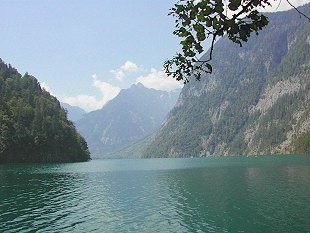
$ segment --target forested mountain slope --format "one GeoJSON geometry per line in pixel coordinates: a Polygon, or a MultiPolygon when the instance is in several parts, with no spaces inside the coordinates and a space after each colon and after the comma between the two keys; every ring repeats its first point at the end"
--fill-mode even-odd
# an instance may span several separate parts
{"type": "MultiPolygon", "coordinates": [[[[178,157],[219,155],[236,155],[245,154],[249,155],[285,153],[310,153],[310,43],[310,23],[295,10],[269,14],[270,23],[258,36],[254,35],[241,48],[225,38],[218,41],[215,45],[212,63],[213,71],[212,75],[206,75],[199,81],[192,81],[184,87],[176,105],[169,114],[165,122],[150,145],[144,150],[144,157],[178,157]]],[[[310,15],[310,3],[298,9],[307,15],[310,15]]]]}
{"type": "Polygon", "coordinates": [[[67,120],[66,112],[60,105],[59,101],[42,88],[39,83],[34,77],[27,74],[21,76],[17,70],[6,64],[0,59],[0,163],[11,162],[65,162],[86,161],[90,158],[86,142],[76,131],[72,122],[67,120]]]}
{"type": "Polygon", "coordinates": [[[118,151],[127,146],[138,141],[147,136],[159,128],[167,114],[175,104],[179,95],[179,91],[169,92],[146,88],[142,84],[138,83],[127,89],[122,90],[116,97],[105,105],[102,109],[88,113],[80,120],[75,123],[78,130],[85,138],[89,146],[93,158],[114,157],[122,157],[122,155],[117,156],[117,154],[109,152],[118,151]]]}

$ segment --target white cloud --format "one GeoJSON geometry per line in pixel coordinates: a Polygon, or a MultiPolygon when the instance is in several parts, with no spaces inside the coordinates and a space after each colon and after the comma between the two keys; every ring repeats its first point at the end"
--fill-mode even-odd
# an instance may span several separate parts
{"type": "Polygon", "coordinates": [[[93,86],[99,89],[102,95],[102,97],[99,102],[100,102],[101,107],[110,100],[117,96],[120,91],[120,88],[116,86],[114,86],[108,83],[97,79],[97,77],[93,77],[93,81],[92,86],[93,86]]]}
{"type": "Polygon", "coordinates": [[[130,61],[126,61],[124,65],[121,66],[121,69],[125,71],[132,72],[134,72],[138,70],[138,66],[134,63],[130,61]]]}
{"type": "Polygon", "coordinates": [[[41,89],[42,87],[44,89],[52,95],[55,96],[55,94],[53,94],[49,86],[44,82],[40,82],[41,89]]]}
{"type": "Polygon", "coordinates": [[[121,70],[111,70],[110,72],[114,75],[115,79],[121,82],[123,81],[125,75],[123,71],[121,70]]]}
{"type": "Polygon", "coordinates": [[[110,71],[118,81],[123,82],[124,78],[127,73],[136,72],[138,70],[138,66],[134,63],[128,60],[119,68],[115,70],[110,70],[110,71]]]}
{"type": "Polygon", "coordinates": [[[183,84],[182,82],[177,81],[171,77],[167,77],[167,76],[163,70],[161,70],[151,69],[150,73],[144,76],[141,76],[136,79],[136,83],[142,83],[145,87],[152,88],[159,90],[164,90],[168,91],[180,88],[182,88],[183,84]]]}
{"type": "MultiPolygon", "coordinates": [[[[293,8],[288,2],[287,0],[270,0],[271,6],[269,6],[266,4],[265,3],[265,8],[261,7],[260,7],[257,9],[261,12],[270,12],[285,11],[293,8]]],[[[293,6],[298,7],[305,4],[309,3],[309,0],[289,0],[289,1],[293,6]]],[[[226,9],[227,9],[226,13],[227,17],[231,18],[235,12],[230,10],[229,11],[228,5],[230,1],[226,0],[224,2],[224,4],[226,9]]],[[[241,18],[245,16],[245,14],[243,14],[238,17],[241,18]]],[[[242,8],[240,7],[239,7],[238,11],[242,8]]],[[[197,2],[199,2],[199,0],[194,1],[197,2]]]]}
{"type": "MultiPolygon", "coordinates": [[[[87,111],[91,111],[96,110],[101,108],[109,101],[116,97],[119,93],[121,89],[117,86],[111,84],[98,79],[96,74],[91,75],[91,81],[90,85],[100,91],[100,95],[82,94],[74,96],[68,96],[58,98],[62,102],[67,103],[73,106],[77,106],[87,111]]],[[[126,80],[126,86],[130,85],[133,82],[137,83],[141,83],[145,86],[149,88],[153,88],[159,90],[166,90],[168,91],[180,88],[182,88],[183,84],[170,77],[167,77],[164,71],[162,70],[151,69],[148,74],[139,76],[135,81],[132,79],[126,80]]],[[[118,74],[120,79],[121,79],[125,76],[126,72],[135,72],[142,71],[137,65],[127,60],[117,71],[116,69],[115,74],[118,74]]],[[[50,92],[49,86],[42,82],[41,86],[50,92]]]]}
{"type": "MultiPolygon", "coordinates": [[[[266,7],[266,8],[262,10],[268,12],[281,11],[288,10],[292,8],[292,7],[286,0],[282,0],[282,1],[277,0],[275,1],[271,1],[272,5],[272,7],[266,7]]],[[[303,5],[310,2],[308,1],[310,0],[291,0],[289,1],[293,6],[297,7],[303,5]]]]}
{"type": "Polygon", "coordinates": [[[101,96],[102,97],[96,98],[95,96],[91,95],[80,95],[72,97],[68,97],[62,98],[62,102],[68,103],[69,104],[73,106],[78,106],[86,110],[87,111],[91,111],[99,109],[103,107],[106,103],[112,99],[117,96],[120,91],[120,87],[114,86],[108,83],[97,79],[97,75],[95,74],[93,75],[92,76],[92,86],[100,90],[101,96]]]}
{"type": "Polygon", "coordinates": [[[67,103],[73,106],[77,106],[80,107],[85,110],[88,111],[94,110],[99,108],[99,105],[97,100],[95,96],[85,95],[77,95],[79,96],[70,97],[66,97],[62,99],[62,102],[67,103]]]}

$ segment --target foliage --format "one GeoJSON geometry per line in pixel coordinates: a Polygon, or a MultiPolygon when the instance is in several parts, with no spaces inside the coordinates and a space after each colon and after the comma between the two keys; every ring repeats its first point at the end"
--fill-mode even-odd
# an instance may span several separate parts
{"type": "MultiPolygon", "coordinates": [[[[145,148],[144,157],[170,157],[175,156],[180,157],[214,155],[229,155],[282,153],[278,150],[293,130],[297,138],[300,133],[308,130],[304,123],[309,117],[309,91],[310,57],[308,56],[310,47],[307,39],[309,34],[310,26],[292,9],[291,11],[268,14],[270,21],[269,25],[256,36],[251,37],[247,43],[240,48],[237,44],[232,44],[228,38],[223,38],[214,45],[216,52],[212,61],[213,73],[204,75],[202,81],[191,80],[189,84],[184,86],[177,105],[170,113],[165,124],[161,128],[151,143],[145,148]],[[260,110],[257,106],[261,100],[266,110],[260,110]]],[[[301,9],[309,15],[310,6],[309,4],[301,9]]],[[[293,146],[290,141],[285,153],[290,152],[293,146]]],[[[208,57],[208,53],[202,57],[208,57]]]]}
{"type": "Polygon", "coordinates": [[[310,133],[308,132],[307,132],[298,137],[294,142],[294,148],[293,152],[295,153],[304,154],[310,154],[310,133]]]}
{"type": "Polygon", "coordinates": [[[13,68],[9,64],[8,66],[0,60],[0,163],[9,162],[56,162],[85,161],[89,159],[89,154],[85,140],[77,133],[72,122],[68,121],[65,110],[60,107],[60,104],[56,98],[43,89],[35,78],[27,74],[22,76],[13,68]]]}
{"type": "MultiPolygon", "coordinates": [[[[267,15],[258,11],[263,8],[271,6],[272,0],[201,0],[195,1],[191,0],[179,0],[171,10],[169,14],[175,17],[176,28],[173,33],[181,39],[180,44],[182,48],[182,52],[177,54],[171,59],[165,61],[164,66],[165,72],[177,80],[183,80],[186,84],[193,75],[199,81],[204,73],[212,73],[213,67],[211,63],[214,45],[218,38],[225,36],[231,41],[242,46],[243,42],[247,42],[252,33],[258,34],[258,32],[266,26],[269,22],[267,15]],[[210,44],[211,41],[211,45],[208,56],[201,57],[205,50],[210,44]]],[[[285,1],[292,6],[299,15],[310,22],[310,18],[307,13],[303,12],[298,8],[291,4],[289,0],[285,1]]]]}
{"type": "Polygon", "coordinates": [[[178,80],[182,80],[186,83],[193,74],[199,80],[203,72],[212,73],[212,67],[210,63],[212,57],[213,47],[217,38],[226,35],[232,41],[242,46],[242,42],[247,42],[252,32],[256,33],[268,24],[268,20],[266,16],[258,12],[258,8],[263,7],[270,6],[270,0],[231,0],[227,1],[211,0],[202,0],[198,1],[186,0],[180,0],[171,10],[169,14],[175,17],[176,29],[173,33],[181,38],[182,53],[177,53],[172,59],[168,60],[164,63],[164,68],[167,74],[172,76],[178,80]],[[199,59],[204,50],[204,45],[206,41],[211,39],[211,47],[208,58],[204,60],[199,59]]]}

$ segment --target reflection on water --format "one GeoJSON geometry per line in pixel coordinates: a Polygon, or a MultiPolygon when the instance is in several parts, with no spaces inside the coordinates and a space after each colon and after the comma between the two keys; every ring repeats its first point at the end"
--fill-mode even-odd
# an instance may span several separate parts
{"type": "Polygon", "coordinates": [[[178,174],[176,173],[170,188],[176,199],[178,216],[177,219],[181,219],[183,223],[190,232],[196,232],[198,228],[203,231],[214,232],[308,232],[310,229],[309,221],[310,215],[310,198],[309,194],[310,188],[310,179],[306,180],[305,177],[309,177],[310,172],[309,167],[299,167],[279,169],[270,168],[266,169],[258,168],[240,168],[200,169],[183,171],[178,174]]]}
{"type": "Polygon", "coordinates": [[[175,159],[123,160],[99,160],[86,163],[41,165],[0,165],[0,232],[309,232],[310,206],[310,156],[292,156],[290,157],[273,157],[252,159],[242,158],[175,159]]]}

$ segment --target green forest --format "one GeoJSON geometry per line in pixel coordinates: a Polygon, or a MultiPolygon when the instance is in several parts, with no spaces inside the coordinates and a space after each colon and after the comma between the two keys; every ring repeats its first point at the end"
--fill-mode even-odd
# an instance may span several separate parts
{"type": "Polygon", "coordinates": [[[14,68],[10,65],[5,64],[0,58],[0,163],[17,162],[71,162],[86,161],[90,159],[90,156],[86,142],[82,136],[77,132],[72,122],[67,119],[67,113],[61,106],[57,99],[44,89],[42,89],[37,79],[29,74],[22,75],[14,68]]]}

